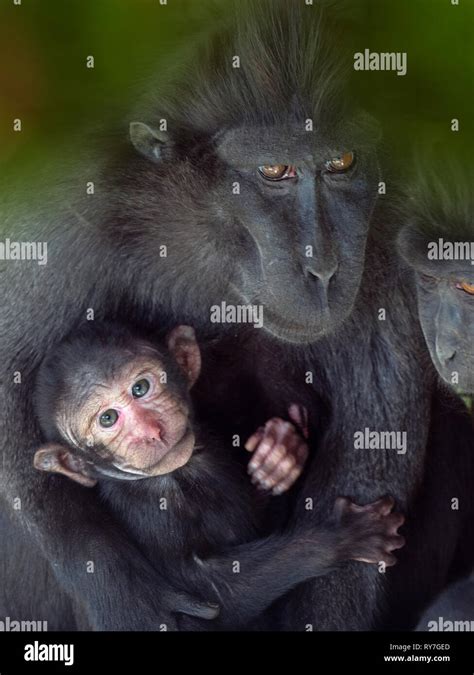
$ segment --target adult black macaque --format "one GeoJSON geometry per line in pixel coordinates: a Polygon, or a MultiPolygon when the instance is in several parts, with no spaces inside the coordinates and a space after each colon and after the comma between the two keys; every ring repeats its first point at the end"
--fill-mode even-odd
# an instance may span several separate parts
{"type": "Polygon", "coordinates": [[[420,320],[432,360],[443,381],[465,393],[474,392],[474,202],[472,191],[474,174],[470,165],[470,154],[474,145],[464,140],[464,152],[460,153],[455,145],[451,149],[436,145],[440,158],[433,149],[429,156],[432,161],[419,162],[417,174],[410,187],[402,214],[404,218],[404,226],[398,238],[399,251],[414,273],[420,320]]]}
{"type": "MultiPolygon", "coordinates": [[[[449,143],[437,143],[419,152],[416,173],[410,182],[400,212],[404,225],[398,237],[399,252],[412,273],[420,321],[431,358],[443,383],[466,394],[474,394],[474,201],[472,191],[474,179],[470,160],[473,146],[472,140],[464,135],[461,146],[450,139],[449,143]]],[[[472,573],[469,578],[450,585],[425,612],[419,622],[417,630],[454,630],[452,622],[458,622],[456,630],[472,630],[472,623],[466,629],[464,622],[474,621],[474,584],[472,573]]],[[[474,548],[474,522],[471,517],[466,523],[465,539],[474,548]]],[[[471,444],[471,457],[474,453],[474,432],[471,444]]],[[[453,455],[458,451],[453,438],[453,455]]],[[[471,504],[474,497],[471,485],[471,504]]]]}
{"type": "MultiPolygon", "coordinates": [[[[423,363],[424,344],[407,279],[399,274],[385,216],[374,212],[379,171],[375,150],[376,124],[357,109],[340,76],[340,58],[352,68],[354,50],[350,38],[319,3],[259,2],[253,19],[238,3],[238,26],[209,42],[170,99],[163,99],[130,128],[137,153],[128,145],[104,165],[79,172],[75,189],[67,186],[52,200],[43,199],[42,212],[8,219],[4,231],[13,240],[48,241],[48,265],[10,261],[2,264],[1,389],[2,490],[10,509],[21,499],[20,517],[64,590],[82,609],[94,629],[153,629],[163,622],[171,626],[178,603],[165,582],[93,498],[85,500],[78,485],[32,471],[30,454],[38,441],[38,430],[32,415],[31,390],[36,370],[47,350],[80,324],[92,308],[97,318],[123,318],[141,329],[189,323],[197,327],[200,340],[214,339],[204,355],[204,369],[196,394],[198,412],[227,433],[245,436],[272,415],[284,417],[289,403],[296,400],[308,409],[315,459],[294,509],[293,519],[320,523],[327,519],[339,494],[366,504],[385,494],[394,494],[401,510],[408,512],[407,543],[399,564],[385,575],[354,563],[297,591],[281,609],[281,626],[293,629],[366,629],[390,626],[410,627],[420,609],[445,583],[460,543],[461,515],[447,508],[437,493],[467,495],[455,482],[467,455],[465,427],[452,410],[443,416],[441,431],[427,454],[435,373],[423,363]],[[365,429],[408,431],[408,451],[402,456],[391,450],[354,449],[354,432],[365,429]],[[263,329],[210,322],[211,312],[223,303],[262,305],[265,319],[263,329]],[[446,457],[445,435],[460,439],[455,457],[446,457]],[[84,176],[95,181],[95,195],[83,197],[84,176]],[[384,613],[384,601],[391,589],[396,590],[384,613]],[[89,560],[94,560],[96,574],[86,574],[89,560]]],[[[37,579],[41,559],[36,554],[30,565],[37,579]]]]}
{"type": "MultiPolygon", "coordinates": [[[[348,559],[391,565],[396,563],[392,551],[403,546],[403,538],[396,534],[404,516],[391,512],[395,501],[388,496],[362,508],[343,498],[337,499],[332,518],[321,526],[309,525],[262,537],[265,503],[231,450],[195,420],[188,391],[200,374],[201,354],[191,327],[176,326],[168,337],[168,350],[136,336],[119,325],[87,325],[52,351],[40,368],[36,393],[36,406],[46,443],[35,453],[35,466],[40,470],[62,474],[89,488],[98,484],[103,502],[147,556],[178,589],[213,601],[208,612],[221,608],[217,619],[199,624],[184,617],[179,623],[181,628],[246,628],[280,596],[304,580],[327,573],[348,559]]],[[[296,426],[279,420],[282,426],[290,427],[272,447],[269,434],[266,438],[269,449],[262,464],[279,485],[287,480],[286,458],[296,457],[305,443],[296,426]]]]}

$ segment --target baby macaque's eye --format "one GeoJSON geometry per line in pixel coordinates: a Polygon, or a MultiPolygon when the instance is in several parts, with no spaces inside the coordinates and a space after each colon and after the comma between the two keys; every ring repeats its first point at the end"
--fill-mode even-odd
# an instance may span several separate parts
{"type": "Polygon", "coordinates": [[[144,396],[148,392],[150,388],[150,382],[146,379],[141,379],[135,383],[132,387],[132,396],[135,398],[139,398],[144,396]]]}
{"type": "Polygon", "coordinates": [[[100,425],[105,428],[109,428],[113,426],[117,422],[118,418],[118,412],[113,409],[109,409],[100,415],[99,422],[100,425]]]}

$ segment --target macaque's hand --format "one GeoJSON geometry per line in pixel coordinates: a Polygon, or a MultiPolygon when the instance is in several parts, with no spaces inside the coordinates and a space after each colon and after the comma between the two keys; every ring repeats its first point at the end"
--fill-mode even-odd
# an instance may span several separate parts
{"type": "Polygon", "coordinates": [[[309,454],[306,438],[308,437],[307,420],[307,412],[304,407],[293,404],[288,409],[290,418],[294,423],[288,422],[276,417],[269,420],[264,427],[260,427],[248,440],[244,447],[249,451],[254,453],[248,468],[253,483],[264,489],[269,490],[275,495],[280,495],[291,487],[300,475],[302,471],[309,454]]]}
{"type": "Polygon", "coordinates": [[[367,505],[360,506],[343,497],[339,497],[336,501],[334,515],[340,532],[344,558],[369,563],[376,563],[383,562],[388,566],[396,565],[396,559],[392,551],[403,547],[405,543],[404,538],[398,534],[397,529],[403,525],[405,518],[401,513],[391,513],[396,501],[390,497],[385,497],[367,505]]]}

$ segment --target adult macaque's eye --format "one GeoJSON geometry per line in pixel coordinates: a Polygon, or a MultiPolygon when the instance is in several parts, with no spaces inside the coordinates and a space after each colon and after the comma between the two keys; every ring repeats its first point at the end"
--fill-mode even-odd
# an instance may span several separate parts
{"type": "Polygon", "coordinates": [[[259,172],[266,180],[275,181],[282,180],[290,178],[295,178],[297,175],[296,167],[290,165],[279,164],[275,165],[263,165],[258,168],[259,172]]]}
{"type": "Polygon", "coordinates": [[[327,170],[332,173],[341,173],[346,171],[352,166],[354,162],[355,156],[353,152],[346,152],[339,157],[335,157],[327,161],[325,165],[327,170]]]}
{"type": "Polygon", "coordinates": [[[132,387],[132,396],[135,398],[140,398],[144,396],[148,392],[150,388],[150,382],[146,379],[141,379],[135,383],[132,387]]]}
{"type": "Polygon", "coordinates": [[[105,428],[109,428],[113,426],[117,421],[119,416],[117,411],[113,409],[109,409],[102,413],[99,418],[99,425],[105,428]]]}
{"type": "Polygon", "coordinates": [[[460,282],[456,284],[456,288],[457,288],[471,295],[474,295],[474,281],[473,283],[465,282],[460,282]]]}

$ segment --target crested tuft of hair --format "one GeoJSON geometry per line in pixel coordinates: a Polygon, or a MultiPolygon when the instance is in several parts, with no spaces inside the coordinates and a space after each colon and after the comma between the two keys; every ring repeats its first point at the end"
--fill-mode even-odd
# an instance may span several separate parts
{"type": "Polygon", "coordinates": [[[436,143],[427,148],[417,148],[414,174],[408,179],[404,193],[404,198],[400,206],[403,221],[410,225],[413,232],[423,236],[434,237],[447,237],[457,239],[471,239],[474,235],[474,171],[472,167],[472,146],[465,145],[461,149],[451,144],[447,146],[436,143]]]}
{"type": "Polygon", "coordinates": [[[312,119],[321,127],[326,122],[334,124],[351,102],[339,96],[347,74],[352,70],[354,49],[355,25],[349,3],[339,0],[316,0],[310,5],[292,0],[240,0],[230,3],[228,23],[200,45],[192,59],[184,68],[180,82],[174,81],[169,92],[155,105],[159,116],[169,120],[169,133],[179,135],[184,130],[191,130],[198,134],[212,134],[219,130],[242,125],[277,124],[292,117],[299,120],[312,119]],[[240,61],[239,67],[234,67],[233,61],[237,56],[240,61]]]}

